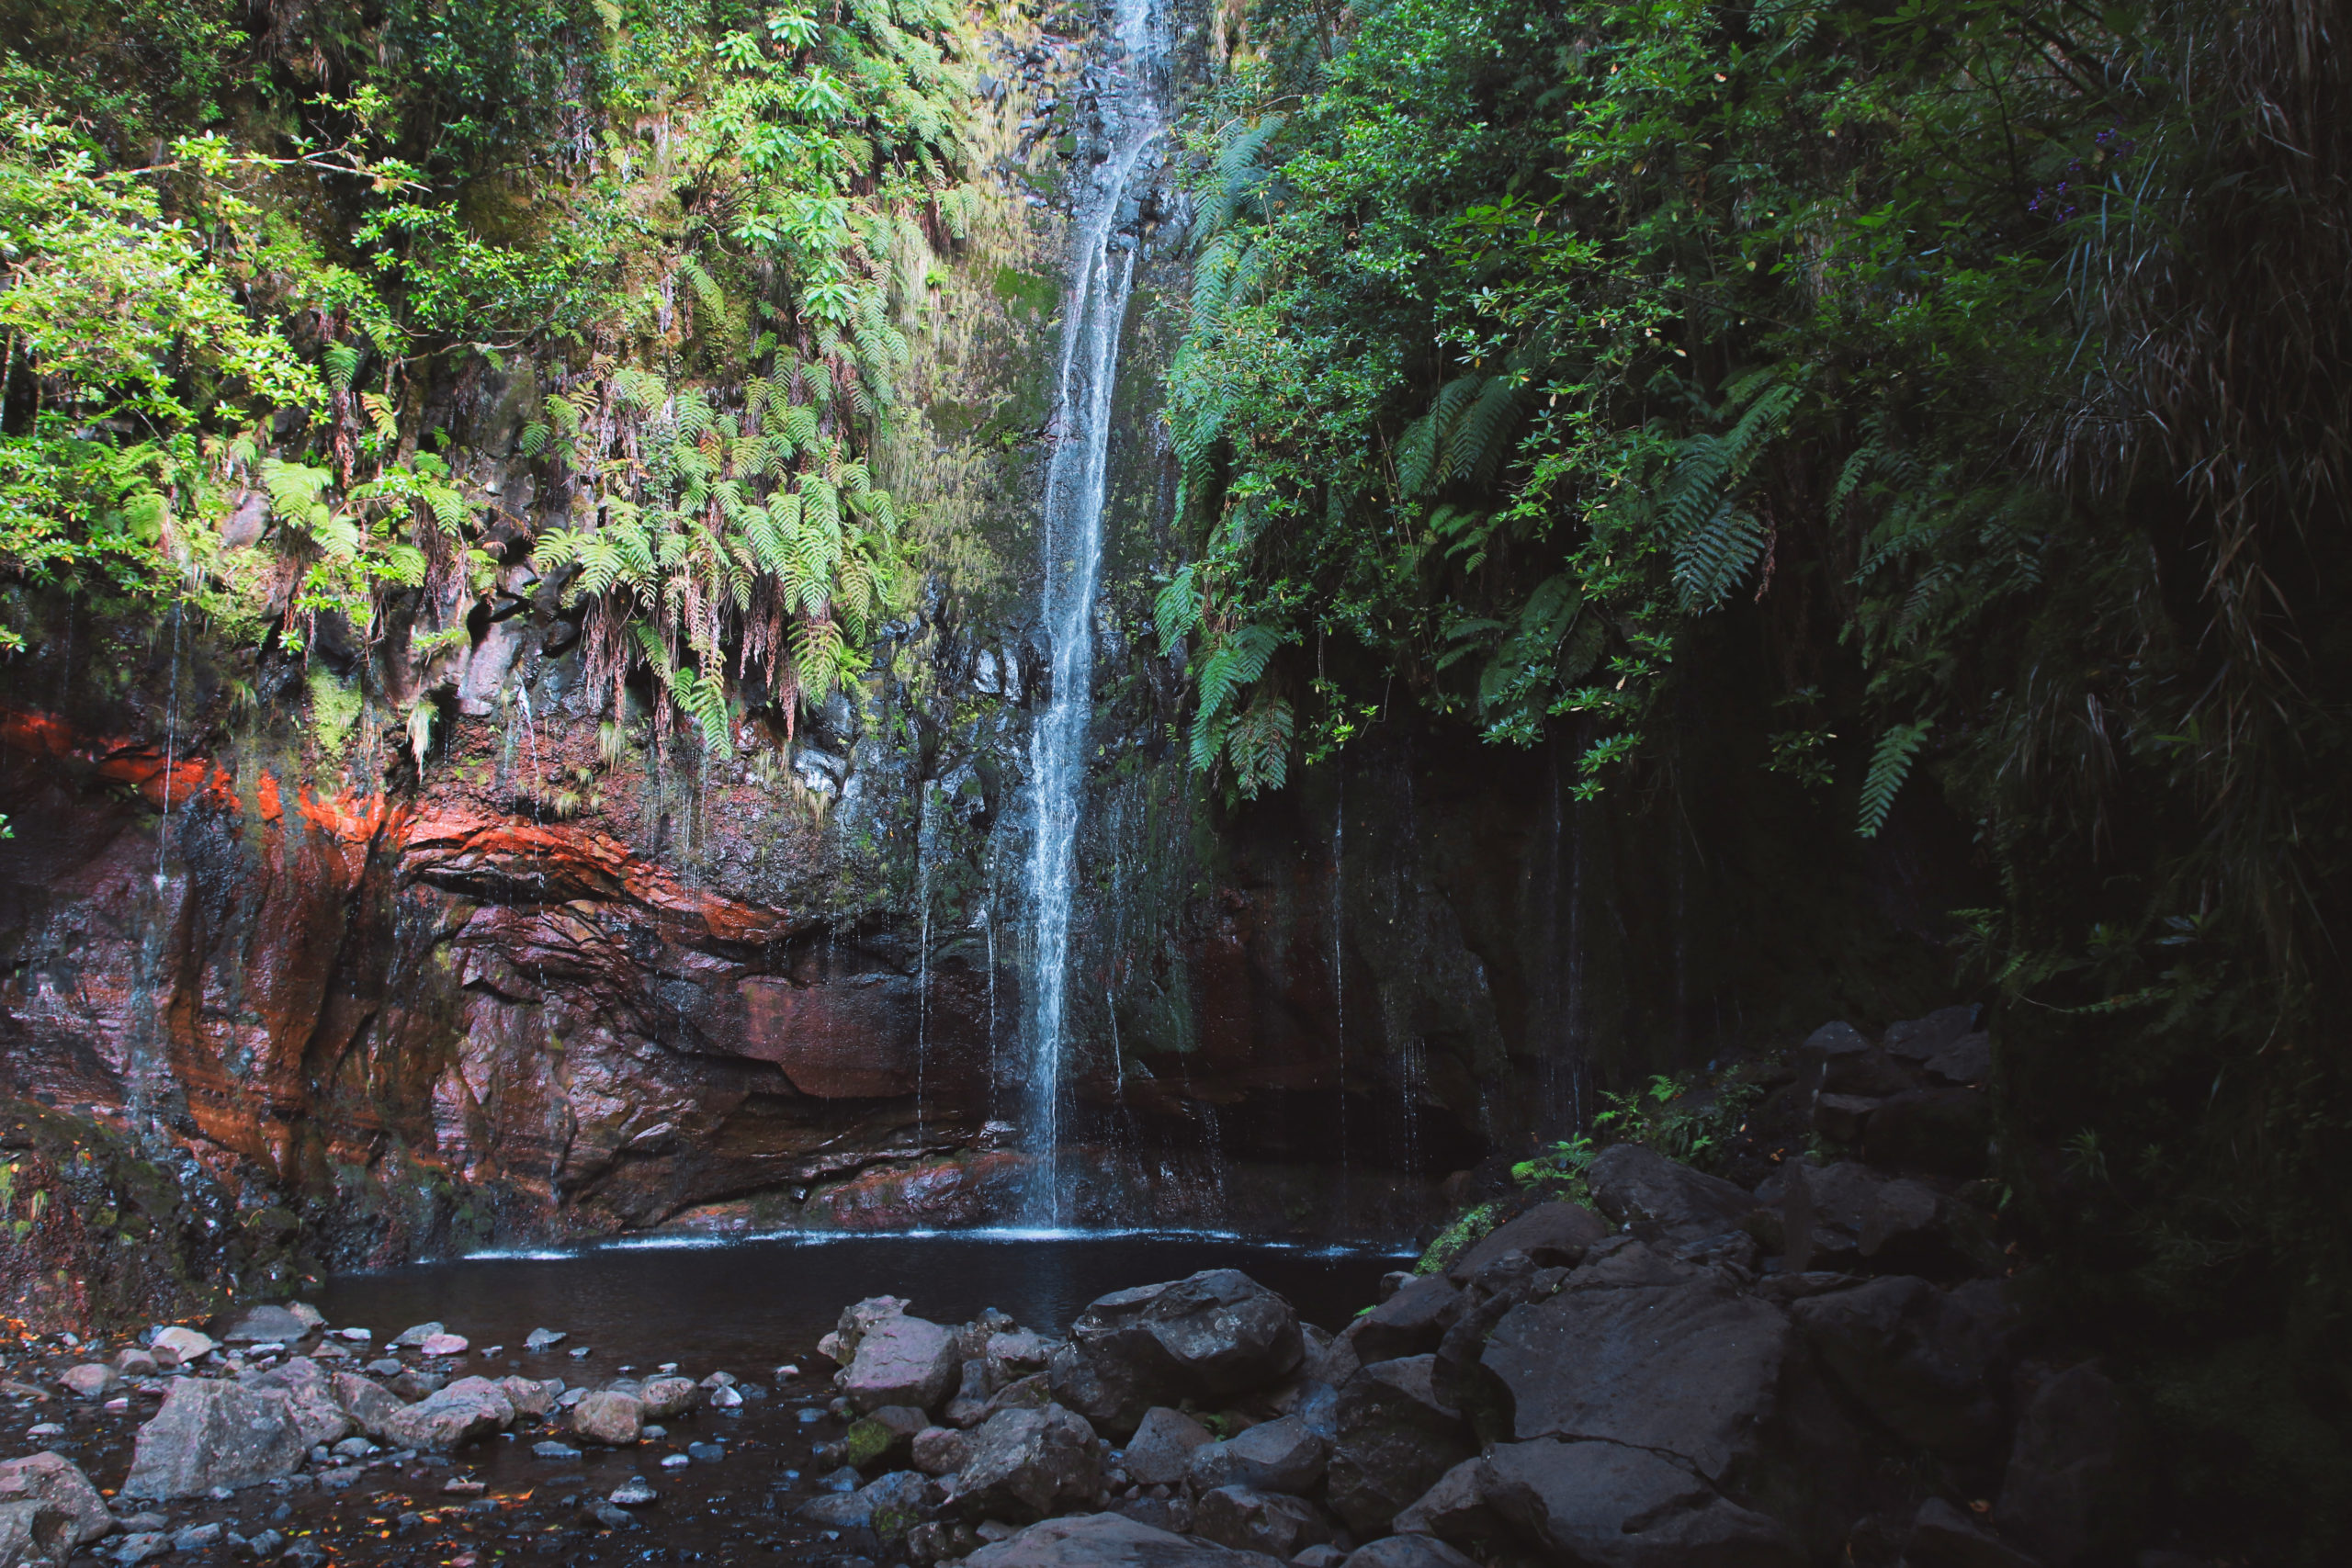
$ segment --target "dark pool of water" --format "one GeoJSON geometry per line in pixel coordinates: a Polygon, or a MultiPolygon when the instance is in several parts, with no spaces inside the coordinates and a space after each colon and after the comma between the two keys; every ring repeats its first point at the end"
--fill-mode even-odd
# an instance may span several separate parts
{"type": "MultiPolygon", "coordinates": [[[[373,1329],[375,1355],[402,1328],[435,1319],[471,1339],[473,1350],[445,1371],[553,1377],[596,1387],[628,1366],[642,1373],[673,1359],[692,1376],[724,1369],[741,1377],[745,1404],[735,1411],[701,1410],[670,1423],[666,1436],[623,1450],[585,1445],[578,1458],[538,1456],[533,1444],[560,1433],[536,1423],[400,1466],[370,1469],[347,1493],[254,1488],[219,1504],[199,1500],[172,1525],[218,1519],[246,1534],[264,1523],[327,1548],[346,1568],[485,1568],[523,1557],[596,1568],[669,1563],[776,1562],[815,1568],[891,1568],[866,1556],[878,1543],[802,1523],[795,1515],[825,1467],[817,1446],[842,1438],[845,1424],[828,1410],[830,1362],[782,1377],[780,1363],[804,1361],[846,1304],[882,1292],[908,1299],[918,1314],[955,1324],[992,1306],[1039,1330],[1058,1335],[1089,1302],[1110,1292],[1220,1267],[1238,1268],[1292,1300],[1307,1321],[1335,1329],[1373,1300],[1377,1279],[1396,1259],[1361,1252],[1319,1252],[1191,1235],[1057,1235],[967,1233],[923,1235],[807,1237],[697,1246],[612,1247],[567,1255],[485,1257],[334,1279],[309,1295],[334,1325],[373,1329]],[[659,1499],[615,1531],[593,1517],[594,1506],[632,1475],[650,1481],[659,1499]],[[528,1330],[542,1325],[571,1335],[564,1346],[535,1354],[521,1349],[528,1330]],[[683,1469],[662,1465],[703,1441],[683,1469]]],[[[128,1461],[130,1416],[107,1424],[94,1416],[78,1455],[111,1485],[128,1461]]]]}
{"type": "Polygon", "coordinates": [[[1376,1279],[1397,1260],[1363,1252],[1312,1251],[1212,1236],[1153,1234],[1050,1236],[980,1232],[924,1235],[795,1237],[701,1246],[618,1246],[559,1255],[481,1257],[332,1279],[310,1297],[335,1325],[373,1328],[378,1343],[414,1324],[438,1319],[480,1347],[500,1343],[517,1350],[528,1331],[542,1325],[568,1332],[571,1346],[597,1346],[594,1364],[650,1356],[751,1373],[775,1361],[807,1354],[850,1303],[881,1293],[907,1298],[915,1314],[955,1324],[993,1306],[1043,1333],[1061,1334],[1089,1302],[1110,1292],[1216,1268],[1238,1268],[1291,1300],[1306,1321],[1335,1330],[1373,1300],[1376,1279]]]}

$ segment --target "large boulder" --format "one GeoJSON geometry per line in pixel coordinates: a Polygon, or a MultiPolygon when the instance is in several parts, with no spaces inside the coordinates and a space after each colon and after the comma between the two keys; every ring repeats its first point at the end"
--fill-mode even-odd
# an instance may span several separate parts
{"type": "Polygon", "coordinates": [[[449,1450],[470,1438],[503,1429],[515,1420],[515,1410],[501,1384],[481,1377],[469,1377],[458,1380],[392,1417],[386,1425],[389,1434],[400,1447],[420,1450],[449,1450]]]}
{"type": "Polygon", "coordinates": [[[378,1442],[390,1442],[389,1422],[406,1408],[402,1401],[374,1381],[356,1373],[335,1372],[329,1382],[334,1397],[361,1431],[378,1442]]]}
{"type": "Polygon", "coordinates": [[[870,1529],[888,1542],[901,1539],[923,1519],[922,1499],[930,1479],[914,1471],[899,1471],[885,1474],[874,1482],[846,1493],[821,1495],[796,1509],[796,1517],[804,1522],[830,1529],[870,1529]]]}
{"type": "Polygon", "coordinates": [[[1903,1552],[1904,1568],[2042,1568],[2034,1559],[2001,1539],[1967,1513],[1939,1496],[1923,1502],[1913,1522],[1903,1552]]]}
{"type": "Polygon", "coordinates": [[[644,1382],[637,1393],[646,1420],[666,1420],[684,1415],[698,1403],[701,1391],[695,1380],[679,1376],[657,1376],[644,1382]]]}
{"type": "Polygon", "coordinates": [[[1458,1411],[1439,1396],[1432,1384],[1435,1356],[1422,1355],[1367,1366],[1340,1391],[1336,1416],[1337,1435],[1328,1466],[1328,1498],[1334,1511],[1359,1535],[1374,1534],[1475,1448],[1458,1411]]]}
{"type": "Polygon", "coordinates": [[[1679,1247],[1738,1229],[1758,1205],[1753,1196],[1728,1181],[1707,1175],[1636,1144],[1619,1144],[1605,1150],[1588,1168],[1588,1183],[1598,1209],[1619,1225],[1630,1225],[1637,1235],[1679,1247]]]}
{"type": "Polygon", "coordinates": [[[1426,1535],[1396,1535],[1366,1544],[1346,1557],[1340,1568],[1477,1568],[1476,1561],[1447,1543],[1426,1535]]]}
{"type": "Polygon", "coordinates": [[[1229,1548],[1188,1539],[1115,1514],[1102,1513],[1045,1521],[974,1552],[964,1560],[967,1568],[1282,1568],[1281,1560],[1261,1552],[1229,1548]]]}
{"type": "Polygon", "coordinates": [[[2139,1433],[2113,1382],[2094,1364],[2085,1363],[2047,1380],[2035,1390],[2019,1416],[1994,1521],[2001,1531],[2056,1568],[2097,1559],[2120,1550],[2135,1537],[2147,1494],[2139,1454],[2139,1433]]]}
{"type": "Polygon", "coordinates": [[[1157,1406],[1147,1412],[1125,1449],[1123,1465],[1132,1480],[1142,1484],[1172,1484],[1186,1478],[1194,1451],[1212,1441],[1212,1437],[1205,1427],[1190,1416],[1169,1406],[1157,1406]]]}
{"type": "Polygon", "coordinates": [[[970,1454],[959,1473],[955,1498],[958,1510],[970,1518],[1034,1519],[1096,1498],[1103,1484],[1095,1431],[1082,1416],[1056,1404],[1040,1408],[1001,1410],[970,1434],[970,1454]]]}
{"type": "Polygon", "coordinates": [[[222,1339],[229,1344],[277,1343],[291,1344],[306,1337],[314,1325],[285,1306],[266,1303],[247,1310],[223,1333],[222,1339]]]}
{"type": "Polygon", "coordinates": [[[1342,1336],[1350,1344],[1359,1365],[1434,1351],[1463,1307],[1462,1292],[1447,1276],[1434,1275],[1411,1279],[1383,1303],[1348,1325],[1342,1336]]]}
{"type": "Polygon", "coordinates": [[[859,1336],[854,1352],[839,1382],[843,1393],[862,1413],[890,1405],[906,1405],[929,1410],[940,1405],[956,1386],[961,1362],[955,1329],[900,1313],[878,1316],[859,1336]]]}
{"type": "Polygon", "coordinates": [[[1053,1358],[1051,1371],[1056,1396],[1115,1432],[1130,1431],[1151,1404],[1226,1398],[1280,1381],[1303,1361],[1304,1345],[1296,1313],[1286,1300],[1236,1269],[1212,1269],[1179,1280],[1115,1292],[1091,1303],[1073,1325],[1072,1344],[1053,1358]]]}
{"type": "MultiPolygon", "coordinates": [[[[43,1452],[0,1463],[0,1508],[18,1508],[28,1551],[54,1563],[63,1563],[76,1549],[106,1535],[115,1525],[102,1496],[74,1462],[54,1452],[43,1452]]],[[[0,1550],[0,1562],[8,1561],[5,1550],[0,1550]]]]}
{"type": "Polygon", "coordinates": [[[1616,1442],[1544,1440],[1499,1446],[1485,1459],[1487,1497],[1497,1514],[1519,1535],[1562,1560],[1596,1568],[1804,1568],[1806,1555],[1794,1536],[1777,1520],[1728,1501],[1709,1482],[1655,1452],[1616,1442]]]}
{"type": "Polygon", "coordinates": [[[589,1393],[571,1409],[568,1421],[571,1430],[583,1438],[611,1446],[626,1446],[639,1441],[643,1426],[642,1404],[632,1394],[607,1390],[589,1393]]]}
{"type": "Polygon", "coordinates": [[[1872,1165],[1925,1170],[1964,1179],[1983,1175],[1988,1164],[1992,1122],[1991,1099],[1982,1090],[1955,1088],[1928,1088],[1905,1091],[1883,1100],[1870,1115],[1861,1138],[1865,1156],[1872,1165]]]}
{"type": "Polygon", "coordinates": [[[165,1366],[174,1366],[193,1361],[216,1349],[219,1343],[209,1336],[183,1325],[173,1325],[157,1332],[150,1343],[150,1351],[165,1366]]]}
{"type": "Polygon", "coordinates": [[[1732,1497],[1790,1522],[1813,1545],[1836,1539],[1844,1522],[1835,1517],[1857,1484],[1861,1459],[1853,1432],[1815,1375],[1796,1331],[1782,1310],[1707,1274],[1676,1283],[1569,1291],[1515,1307],[1498,1323],[1478,1363],[1499,1441],[1524,1443],[1548,1438],[1600,1440],[1672,1457],[1732,1497]]]}
{"type": "Polygon", "coordinates": [[[297,1355],[280,1366],[260,1373],[246,1374],[240,1381],[253,1387],[274,1390],[285,1394],[304,1448],[332,1444],[354,1430],[354,1421],[338,1396],[330,1373],[309,1358],[297,1355]]]}
{"type": "Polygon", "coordinates": [[[1229,1484],[1201,1493],[1194,1508],[1194,1529],[1200,1536],[1223,1546],[1265,1552],[1287,1561],[1306,1548],[1330,1541],[1338,1531],[1325,1512],[1302,1497],[1229,1484]]]}
{"type": "Polygon", "coordinates": [[[308,1452],[286,1395],[277,1390],[248,1388],[236,1382],[191,1377],[175,1380],[159,1412],[140,1429],[131,1470],[121,1489],[125,1495],[163,1501],[197,1495],[220,1486],[238,1487],[296,1472],[308,1452]]]}
{"type": "Polygon", "coordinates": [[[1592,1210],[1581,1204],[1560,1201],[1538,1206],[1502,1224],[1468,1248],[1447,1270],[1447,1276],[1459,1285],[1466,1282],[1482,1269],[1513,1251],[1524,1253],[1537,1267],[1575,1266],[1590,1246],[1611,1234],[1614,1227],[1592,1210]]]}
{"type": "Polygon", "coordinates": [[[560,1380],[537,1380],[514,1374],[495,1380],[514,1410],[516,1419],[545,1416],[551,1413],[562,1390],[560,1380]]]}
{"type": "MultiPolygon", "coordinates": [[[[1229,1439],[1203,1445],[1192,1454],[1188,1475],[1197,1490],[1204,1492],[1219,1487],[1237,1486],[1274,1493],[1306,1494],[1323,1479],[1328,1446],[1304,1416],[1294,1415],[1255,1426],[1229,1439]]],[[[1269,1551],[1275,1549],[1259,1541],[1226,1543],[1249,1544],[1269,1551]]]]}
{"type": "Polygon", "coordinates": [[[56,1551],[56,1518],[35,1501],[0,1502],[0,1568],[26,1568],[40,1562],[62,1563],[63,1560],[56,1551]]]}
{"type": "Polygon", "coordinates": [[[1952,1461],[1982,1457],[1999,1440],[2004,1419],[1994,1380],[2007,1338],[2007,1316],[1990,1284],[1948,1293],[1916,1277],[1892,1276],[1852,1289],[1800,1300],[1790,1314],[1824,1365],[1848,1393],[1907,1447],[1925,1448],[1952,1461]]]}

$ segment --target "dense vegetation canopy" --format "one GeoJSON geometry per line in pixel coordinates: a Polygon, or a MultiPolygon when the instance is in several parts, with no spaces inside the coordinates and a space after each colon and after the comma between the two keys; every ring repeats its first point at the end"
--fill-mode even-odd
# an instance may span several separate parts
{"type": "Polygon", "coordinates": [[[1996,906],[1954,912],[1969,981],[2001,998],[2013,1212],[2081,1266],[2072,1281],[2171,1370],[2157,1385],[2217,1473],[2342,1523],[2343,1446],[2312,1410],[2342,1415],[2346,1361],[2257,1418],[2238,1397],[2314,1348],[2352,1303],[2343,1192],[2352,1089],[2337,1032],[2346,864],[2345,540],[2352,229],[2341,6],[2296,4],[2012,5],[1973,0],[1575,4],[1550,0],[1373,0],[1350,9],[1272,0],[1189,131],[1198,259],[1170,399],[1192,555],[1159,597],[1162,637],[1193,657],[1193,761],[1238,798],[1276,787],[1406,693],[1498,744],[1570,748],[1582,795],[1673,810],[1660,755],[1678,724],[1746,733],[1758,788],[1797,788],[1866,837],[1925,790],[1962,820],[1996,906]],[[2200,1359],[2217,1338],[2236,1344],[2227,1373],[2200,1359]]]}
{"type": "MultiPolygon", "coordinates": [[[[0,321],[7,353],[0,469],[0,567],[37,582],[99,576],[194,604],[230,637],[307,646],[324,618],[362,641],[380,637],[390,595],[422,594],[409,656],[422,666],[467,641],[466,616],[508,563],[469,465],[519,458],[570,513],[533,551],[583,613],[593,681],[614,694],[634,669],[653,670],[657,708],[693,716],[707,746],[728,746],[734,677],[750,671],[786,722],[861,668],[860,646],[895,593],[900,554],[891,498],[873,484],[864,448],[910,351],[899,317],[926,288],[927,238],[957,231],[975,198],[960,180],[967,21],[937,0],[865,0],[835,6],[415,0],[263,17],[220,2],[171,7],[96,3],[20,8],[6,28],[0,149],[0,321]],[[458,452],[427,412],[489,373],[528,402],[515,452],[458,452]],[[267,547],[229,536],[232,499],[249,486],[267,494],[267,547]]],[[[421,754],[435,709],[419,700],[409,718],[421,754]]]]}

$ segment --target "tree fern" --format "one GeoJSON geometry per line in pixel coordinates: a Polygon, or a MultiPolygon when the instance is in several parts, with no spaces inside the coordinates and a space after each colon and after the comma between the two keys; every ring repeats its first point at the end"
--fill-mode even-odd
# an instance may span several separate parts
{"type": "Polygon", "coordinates": [[[1932,725],[1930,720],[1893,727],[1882,737],[1874,750],[1860,795],[1857,830],[1865,839],[1877,836],[1932,725]]]}
{"type": "Polygon", "coordinates": [[[1202,603],[1195,581],[1194,567],[1189,564],[1180,569],[1154,600],[1154,617],[1163,656],[1170,656],[1199,623],[1202,603]]]}
{"type": "Polygon", "coordinates": [[[1465,479],[1481,487],[1491,484],[1512,446],[1521,408],[1516,376],[1499,375],[1488,378],[1465,406],[1446,437],[1444,465],[1446,479],[1465,479]]]}
{"type": "Polygon", "coordinates": [[[1684,610],[1701,614],[1716,606],[1742,581],[1762,556],[1767,529],[1754,514],[1726,500],[1718,500],[1713,512],[1674,538],[1672,573],[1684,610]]]}
{"type": "Polygon", "coordinates": [[[1226,752],[1234,769],[1236,792],[1244,798],[1254,798],[1262,791],[1281,789],[1286,781],[1288,762],[1295,734],[1295,716],[1289,701],[1263,692],[1250,707],[1233,722],[1225,738],[1226,752]]]}

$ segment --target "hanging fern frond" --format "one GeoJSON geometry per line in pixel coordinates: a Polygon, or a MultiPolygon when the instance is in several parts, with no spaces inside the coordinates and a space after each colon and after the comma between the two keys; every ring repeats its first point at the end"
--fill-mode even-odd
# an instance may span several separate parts
{"type": "Polygon", "coordinates": [[[1226,736],[1226,754],[1233,765],[1236,793],[1245,799],[1253,799],[1262,791],[1279,790],[1286,782],[1289,759],[1295,735],[1295,717],[1291,704],[1283,698],[1262,692],[1250,707],[1234,721],[1226,736]]]}
{"type": "Polygon", "coordinates": [[[1871,759],[1860,795],[1857,830],[1863,838],[1874,838],[1884,823],[1895,797],[1909,774],[1915,758],[1924,743],[1933,721],[1922,720],[1892,728],[1879,740],[1871,759]]]}
{"type": "Polygon", "coordinates": [[[1458,421],[1447,434],[1443,468],[1446,479],[1465,479],[1481,487],[1491,484],[1513,446],[1521,412],[1520,392],[1514,376],[1499,375],[1487,379],[1463,410],[1458,421]]]}
{"type": "Polygon", "coordinates": [[[1714,608],[1742,582],[1762,557],[1768,530],[1760,518],[1724,499],[1712,513],[1675,537],[1672,573],[1684,610],[1701,615],[1714,608]]]}
{"type": "Polygon", "coordinates": [[[1194,566],[1182,566],[1154,600],[1155,626],[1160,638],[1162,656],[1171,656],[1199,623],[1203,603],[1195,582],[1194,566]]]}

